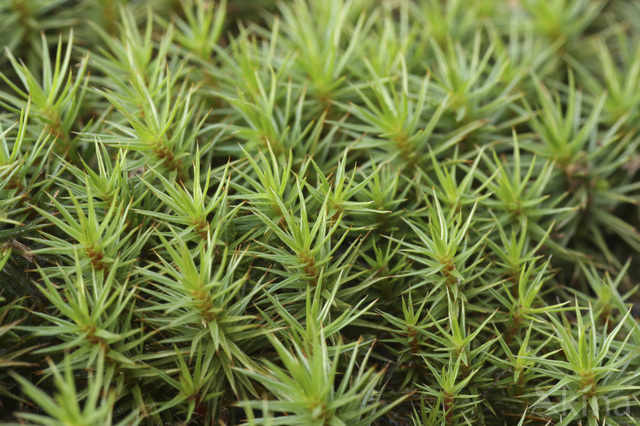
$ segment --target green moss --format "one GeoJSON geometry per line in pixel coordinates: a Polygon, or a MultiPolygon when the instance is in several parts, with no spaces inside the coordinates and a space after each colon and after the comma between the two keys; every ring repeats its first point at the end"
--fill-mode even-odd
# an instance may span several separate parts
{"type": "Polygon", "coordinates": [[[640,390],[637,274],[640,258],[638,152],[640,7],[622,0],[425,0],[157,1],[33,0],[0,4],[0,44],[8,48],[0,63],[0,422],[4,424],[289,424],[293,425],[490,424],[637,424],[640,410],[635,394],[640,390]]]}

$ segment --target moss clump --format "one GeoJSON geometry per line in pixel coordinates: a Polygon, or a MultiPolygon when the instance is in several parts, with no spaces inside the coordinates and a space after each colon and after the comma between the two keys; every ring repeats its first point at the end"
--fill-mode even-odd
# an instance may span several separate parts
{"type": "Polygon", "coordinates": [[[637,274],[640,251],[639,214],[640,6],[621,0],[447,0],[375,1],[371,0],[209,1],[11,0],[0,5],[0,44],[8,47],[0,65],[0,422],[20,424],[226,424],[356,425],[378,424],[635,424],[640,415],[636,394],[640,388],[637,274]]]}

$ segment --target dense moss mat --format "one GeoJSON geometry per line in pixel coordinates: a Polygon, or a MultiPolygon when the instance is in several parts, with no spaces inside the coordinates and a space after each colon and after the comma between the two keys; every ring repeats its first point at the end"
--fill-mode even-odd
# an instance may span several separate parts
{"type": "Polygon", "coordinates": [[[0,63],[0,421],[7,424],[89,425],[136,424],[406,425],[411,424],[637,424],[640,417],[640,331],[636,326],[639,311],[640,201],[640,4],[623,0],[357,0],[225,1],[11,0],[0,3],[0,44],[8,46],[0,63]]]}

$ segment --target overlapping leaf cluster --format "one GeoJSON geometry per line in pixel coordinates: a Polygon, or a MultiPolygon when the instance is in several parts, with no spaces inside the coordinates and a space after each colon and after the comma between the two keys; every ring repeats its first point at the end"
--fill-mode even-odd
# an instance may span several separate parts
{"type": "Polygon", "coordinates": [[[236,1],[13,0],[0,4],[0,44],[6,46],[0,69],[0,422],[57,424],[289,424],[293,425],[456,424],[634,424],[640,416],[640,331],[636,328],[640,250],[639,216],[640,6],[621,0],[411,0],[293,0],[281,3],[236,1]]]}

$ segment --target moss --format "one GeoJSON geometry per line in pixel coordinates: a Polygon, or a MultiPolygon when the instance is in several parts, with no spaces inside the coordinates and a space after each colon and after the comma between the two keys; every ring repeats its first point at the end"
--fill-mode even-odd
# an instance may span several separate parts
{"type": "Polygon", "coordinates": [[[640,412],[635,395],[640,388],[637,272],[640,259],[638,149],[640,9],[633,2],[573,0],[417,0],[399,1],[347,0],[267,2],[226,0],[151,1],[35,0],[0,4],[0,42],[8,51],[0,64],[0,422],[47,424],[375,424],[635,424],[640,412]]]}

